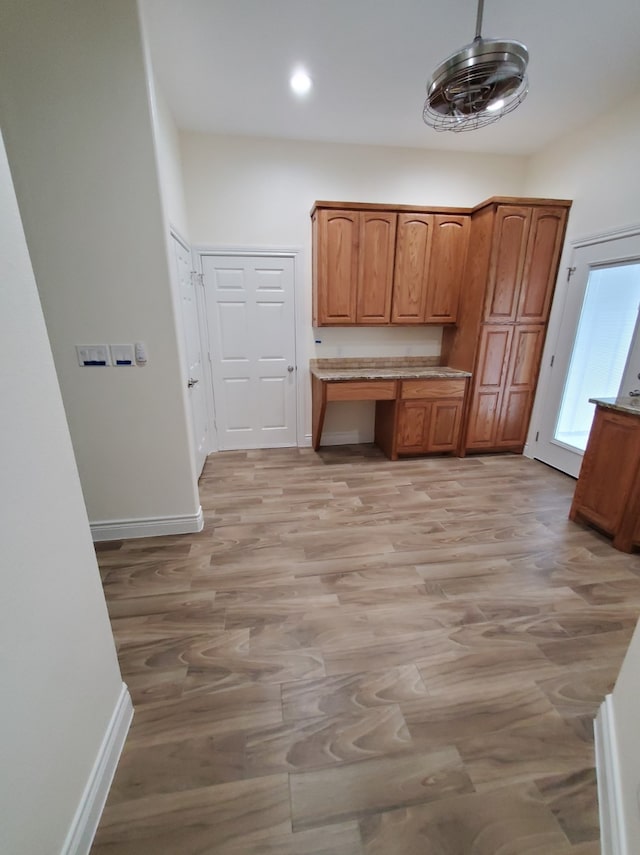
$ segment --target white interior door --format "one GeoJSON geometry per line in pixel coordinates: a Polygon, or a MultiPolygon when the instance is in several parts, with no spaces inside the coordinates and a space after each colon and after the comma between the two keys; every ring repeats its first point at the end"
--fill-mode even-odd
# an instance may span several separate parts
{"type": "Polygon", "coordinates": [[[638,325],[638,311],[640,304],[640,234],[577,247],[572,262],[573,276],[570,282],[549,378],[544,391],[546,395],[535,450],[535,457],[573,476],[578,477],[591,426],[595,406],[588,401],[594,397],[615,397],[640,387],[640,339],[638,325]]]}
{"type": "Polygon", "coordinates": [[[196,289],[192,268],[190,252],[176,237],[172,236],[176,267],[176,272],[181,300],[185,347],[187,359],[187,375],[184,380],[188,388],[192,425],[195,467],[197,475],[201,474],[209,449],[208,423],[203,375],[203,351],[200,335],[196,289]]]}
{"type": "Polygon", "coordinates": [[[272,255],[231,255],[201,254],[211,353],[215,417],[219,450],[293,446],[297,445],[294,279],[294,262],[292,257],[272,255]]]}

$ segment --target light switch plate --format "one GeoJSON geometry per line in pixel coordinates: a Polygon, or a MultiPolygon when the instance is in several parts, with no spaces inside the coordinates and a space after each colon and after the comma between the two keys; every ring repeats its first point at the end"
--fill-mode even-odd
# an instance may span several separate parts
{"type": "Polygon", "coordinates": [[[117,367],[126,366],[135,366],[135,361],[134,348],[133,344],[111,344],[110,347],[112,365],[117,367]]]}
{"type": "Polygon", "coordinates": [[[83,367],[94,366],[100,366],[102,367],[110,365],[109,353],[109,349],[107,345],[77,345],[76,349],[79,365],[83,367]]]}

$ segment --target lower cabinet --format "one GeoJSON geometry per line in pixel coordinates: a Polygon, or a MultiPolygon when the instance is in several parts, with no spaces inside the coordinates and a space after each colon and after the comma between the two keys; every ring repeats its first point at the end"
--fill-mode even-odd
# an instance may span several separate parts
{"type": "Polygon", "coordinates": [[[393,460],[402,455],[433,453],[455,453],[459,450],[466,380],[435,379],[402,381],[398,401],[378,401],[376,405],[376,424],[375,439],[380,448],[393,460]]]}
{"type": "Polygon", "coordinates": [[[508,450],[521,453],[526,440],[546,328],[541,324],[486,324],[481,327],[479,351],[470,404],[464,445],[467,451],[508,450]]]}
{"type": "Polygon", "coordinates": [[[571,520],[589,523],[613,538],[613,546],[621,551],[630,552],[640,544],[640,414],[630,414],[597,406],[569,516],[571,520]]]}

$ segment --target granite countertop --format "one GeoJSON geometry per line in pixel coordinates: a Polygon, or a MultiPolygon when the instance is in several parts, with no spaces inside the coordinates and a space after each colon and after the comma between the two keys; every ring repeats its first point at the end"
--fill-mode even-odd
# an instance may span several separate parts
{"type": "Polygon", "coordinates": [[[599,398],[591,398],[589,401],[596,404],[601,407],[629,414],[640,416],[640,396],[636,397],[599,398]]]}
{"type": "Polygon", "coordinates": [[[469,372],[438,365],[438,357],[391,357],[387,358],[349,358],[315,359],[310,360],[310,372],[321,381],[336,382],[354,380],[374,380],[456,378],[462,379],[472,376],[469,372]]]}

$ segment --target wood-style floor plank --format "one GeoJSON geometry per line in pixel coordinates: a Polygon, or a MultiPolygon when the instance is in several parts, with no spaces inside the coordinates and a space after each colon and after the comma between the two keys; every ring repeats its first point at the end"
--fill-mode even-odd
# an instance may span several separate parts
{"type": "Polygon", "coordinates": [[[199,484],[206,528],[199,534],[97,544],[97,555],[124,680],[128,683],[137,710],[92,851],[97,855],[413,855],[600,855],[592,722],[605,695],[611,691],[640,611],[640,556],[617,553],[605,537],[567,519],[575,481],[539,463],[511,455],[388,461],[373,445],[322,449],[283,449],[220,453],[209,458],[199,484]]]}

